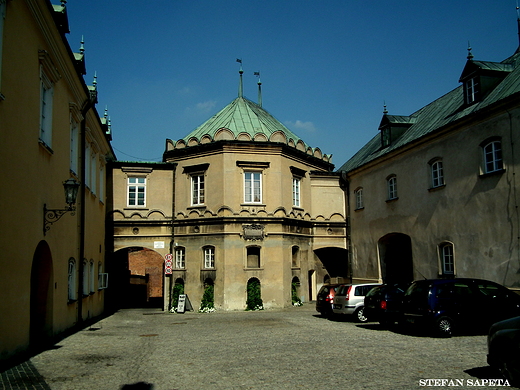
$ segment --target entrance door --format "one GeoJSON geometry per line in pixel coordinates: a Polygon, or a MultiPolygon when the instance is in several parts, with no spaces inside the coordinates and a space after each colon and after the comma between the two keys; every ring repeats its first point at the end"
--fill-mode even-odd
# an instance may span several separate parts
{"type": "Polygon", "coordinates": [[[40,241],[33,257],[31,272],[30,312],[30,343],[32,348],[40,348],[49,343],[53,333],[53,269],[52,258],[49,246],[45,241],[40,241]]]}

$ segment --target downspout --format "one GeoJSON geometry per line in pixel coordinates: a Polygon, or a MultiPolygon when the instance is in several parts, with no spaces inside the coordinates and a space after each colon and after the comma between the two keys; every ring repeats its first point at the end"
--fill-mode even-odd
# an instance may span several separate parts
{"type": "MultiPolygon", "coordinates": [[[[176,168],[177,164],[175,162],[172,172],[172,202],[171,229],[171,233],[170,252],[173,256],[172,262],[175,261],[175,250],[174,252],[175,242],[174,224],[175,214],[175,186],[176,168]]],[[[174,282],[173,275],[170,275],[169,296],[168,311],[172,310],[174,282]]]]}
{"type": "Polygon", "coordinates": [[[85,271],[84,268],[85,246],[85,237],[86,215],[85,211],[86,207],[85,202],[86,198],[85,194],[86,190],[86,186],[85,181],[86,177],[86,166],[87,160],[85,155],[86,151],[86,115],[88,112],[95,104],[95,100],[91,96],[86,100],[81,110],[81,127],[80,148],[82,155],[80,162],[80,226],[79,265],[79,272],[78,276],[79,280],[78,287],[78,324],[83,323],[82,309],[83,311],[83,276],[85,271]]]}
{"type": "Polygon", "coordinates": [[[346,193],[345,197],[346,207],[346,233],[347,259],[348,274],[351,285],[353,281],[352,268],[352,254],[351,233],[350,200],[350,194],[348,176],[346,172],[342,170],[340,178],[341,180],[341,185],[346,193]]]}

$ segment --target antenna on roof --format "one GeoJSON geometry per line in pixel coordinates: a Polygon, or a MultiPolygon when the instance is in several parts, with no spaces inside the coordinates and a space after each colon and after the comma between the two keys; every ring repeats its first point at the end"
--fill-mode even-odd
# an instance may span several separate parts
{"type": "Polygon", "coordinates": [[[472,60],[474,57],[471,51],[472,49],[470,45],[470,43],[468,40],[468,54],[467,58],[468,60],[472,60]]]}
{"type": "Polygon", "coordinates": [[[242,59],[238,59],[237,57],[236,62],[240,63],[240,71],[239,69],[240,79],[239,84],[238,97],[243,97],[243,84],[242,77],[243,73],[242,64],[242,59]]]}
{"type": "Polygon", "coordinates": [[[260,78],[260,72],[258,71],[259,72],[254,72],[254,75],[258,77],[258,83],[257,81],[258,87],[258,104],[261,108],[262,106],[262,100],[261,83],[262,85],[260,78]]]}

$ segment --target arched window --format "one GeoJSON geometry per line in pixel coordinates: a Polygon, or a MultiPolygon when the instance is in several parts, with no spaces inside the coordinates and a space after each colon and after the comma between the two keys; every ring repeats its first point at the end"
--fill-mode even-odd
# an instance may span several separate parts
{"type": "Polygon", "coordinates": [[[94,262],[95,261],[91,260],[89,266],[89,273],[90,273],[89,277],[90,287],[89,285],[90,291],[90,293],[94,293],[95,291],[95,271],[94,262]]]}
{"type": "Polygon", "coordinates": [[[76,279],[77,275],[76,268],[76,262],[74,258],[70,258],[68,264],[68,300],[70,301],[74,301],[77,299],[76,296],[77,289],[76,286],[76,279]]]}
{"type": "Polygon", "coordinates": [[[82,281],[83,283],[82,288],[82,292],[83,296],[88,296],[90,292],[89,285],[89,263],[85,259],[83,262],[83,276],[82,281]]]}
{"type": "Polygon", "coordinates": [[[362,209],[364,208],[363,193],[363,189],[361,186],[354,191],[355,203],[355,209],[357,210],[362,209]]]}
{"type": "Polygon", "coordinates": [[[208,269],[213,268],[215,268],[215,248],[211,246],[209,246],[203,248],[204,258],[204,268],[208,269]]]}
{"type": "Polygon", "coordinates": [[[388,196],[387,200],[393,200],[398,198],[397,193],[397,179],[395,175],[392,175],[387,178],[387,194],[388,196]]]}
{"type": "Polygon", "coordinates": [[[297,246],[293,246],[292,249],[292,268],[299,268],[300,264],[300,248],[297,246]]]}
{"type": "Polygon", "coordinates": [[[489,173],[500,171],[503,169],[503,162],[502,155],[501,142],[498,138],[482,143],[483,159],[483,170],[484,174],[489,173]]]}
{"type": "Polygon", "coordinates": [[[246,248],[247,252],[247,268],[260,268],[260,247],[256,246],[251,246],[246,248]]]}
{"type": "Polygon", "coordinates": [[[431,181],[430,186],[432,188],[437,188],[442,186],[445,184],[444,179],[444,175],[443,164],[442,159],[437,158],[437,159],[432,160],[430,163],[430,177],[431,181]]]}
{"type": "Polygon", "coordinates": [[[441,268],[440,270],[442,275],[449,275],[451,276],[455,274],[455,269],[454,252],[453,243],[446,242],[439,245],[439,249],[440,263],[441,268]]]}

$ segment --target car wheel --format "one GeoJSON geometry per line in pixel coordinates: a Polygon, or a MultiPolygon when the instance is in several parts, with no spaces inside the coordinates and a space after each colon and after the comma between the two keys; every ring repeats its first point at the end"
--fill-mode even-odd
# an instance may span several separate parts
{"type": "Polygon", "coordinates": [[[436,334],[442,337],[448,337],[452,336],[453,332],[453,321],[450,317],[444,316],[440,316],[436,321],[435,328],[436,334]]]}
{"type": "Polygon", "coordinates": [[[357,309],[354,314],[356,321],[359,322],[364,323],[368,321],[368,318],[364,316],[364,307],[361,307],[357,309]]]}

